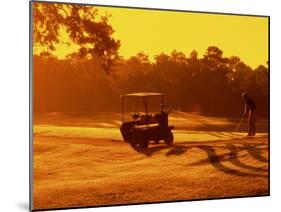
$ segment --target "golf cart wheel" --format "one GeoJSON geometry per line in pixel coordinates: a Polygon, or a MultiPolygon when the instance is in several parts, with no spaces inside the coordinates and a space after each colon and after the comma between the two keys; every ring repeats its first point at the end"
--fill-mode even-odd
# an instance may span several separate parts
{"type": "Polygon", "coordinates": [[[174,140],[174,137],[172,133],[173,132],[169,132],[166,138],[164,138],[165,143],[168,145],[172,145],[174,140]]]}
{"type": "Polygon", "coordinates": [[[143,140],[140,147],[143,148],[148,148],[149,142],[148,140],[143,140]]]}
{"type": "Polygon", "coordinates": [[[133,148],[144,148],[143,145],[144,147],[144,142],[142,137],[138,135],[136,135],[132,137],[130,144],[131,144],[133,148]]]}
{"type": "Polygon", "coordinates": [[[138,147],[137,146],[137,142],[136,141],[132,139],[132,140],[129,141],[130,145],[134,148],[138,147]]]}
{"type": "Polygon", "coordinates": [[[131,138],[129,140],[130,145],[134,148],[138,147],[139,143],[139,141],[137,137],[133,136],[131,136],[131,138]]]}

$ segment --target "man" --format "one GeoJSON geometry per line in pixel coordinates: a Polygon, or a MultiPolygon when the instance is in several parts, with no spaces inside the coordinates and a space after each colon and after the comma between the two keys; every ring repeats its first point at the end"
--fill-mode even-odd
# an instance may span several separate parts
{"type": "Polygon", "coordinates": [[[247,92],[243,92],[245,93],[242,93],[242,98],[245,102],[245,108],[243,116],[244,119],[248,118],[248,125],[249,123],[248,132],[248,136],[254,136],[255,134],[255,111],[256,107],[255,103],[250,97],[247,92]]]}

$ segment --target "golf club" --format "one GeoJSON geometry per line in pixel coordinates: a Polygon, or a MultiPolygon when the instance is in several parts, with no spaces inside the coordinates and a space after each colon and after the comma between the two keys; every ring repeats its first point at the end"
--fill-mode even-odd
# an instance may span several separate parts
{"type": "Polygon", "coordinates": [[[237,132],[244,120],[243,115],[242,118],[241,118],[239,123],[236,127],[234,131],[235,132],[237,132]]]}

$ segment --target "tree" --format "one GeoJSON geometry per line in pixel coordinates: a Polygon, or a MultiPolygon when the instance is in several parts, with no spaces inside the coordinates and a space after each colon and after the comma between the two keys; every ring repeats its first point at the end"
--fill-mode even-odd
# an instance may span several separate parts
{"type": "Polygon", "coordinates": [[[108,72],[113,61],[118,55],[118,50],[120,46],[120,41],[111,37],[114,31],[111,25],[108,24],[108,16],[98,16],[98,11],[95,7],[89,6],[83,6],[71,4],[41,3],[34,3],[33,15],[34,17],[33,28],[34,44],[38,46],[44,47],[42,52],[46,55],[51,55],[58,43],[65,42],[69,45],[69,41],[61,41],[59,34],[60,30],[64,30],[70,38],[70,42],[80,45],[78,51],[79,56],[88,58],[99,57],[103,62],[102,64],[105,71],[108,72]]]}
{"type": "Polygon", "coordinates": [[[231,56],[228,61],[229,66],[231,71],[235,72],[236,71],[236,67],[239,63],[241,61],[239,57],[235,56],[231,56]]]}
{"type": "Polygon", "coordinates": [[[194,50],[190,53],[190,57],[187,59],[188,63],[189,70],[191,71],[193,77],[197,76],[200,72],[201,69],[200,64],[200,60],[198,58],[198,52],[195,50],[194,50]]]}
{"type": "Polygon", "coordinates": [[[222,71],[226,70],[227,62],[228,62],[228,58],[226,58],[222,57],[223,53],[224,52],[217,47],[215,46],[209,46],[204,56],[203,57],[203,61],[205,68],[206,68],[211,71],[222,71]]]}
{"type": "MultiPolygon", "coordinates": [[[[230,85],[233,93],[240,94],[245,91],[252,93],[256,93],[257,91],[257,89],[253,86],[254,84],[254,71],[251,69],[252,68],[243,62],[241,60],[235,67],[235,72],[234,70],[231,74],[231,79],[229,82],[230,85]]],[[[239,97],[240,99],[240,95],[238,95],[239,97]]]]}
{"type": "Polygon", "coordinates": [[[260,65],[254,70],[255,76],[255,81],[257,85],[260,89],[260,93],[265,96],[268,97],[268,68],[264,67],[266,66],[260,65]]]}

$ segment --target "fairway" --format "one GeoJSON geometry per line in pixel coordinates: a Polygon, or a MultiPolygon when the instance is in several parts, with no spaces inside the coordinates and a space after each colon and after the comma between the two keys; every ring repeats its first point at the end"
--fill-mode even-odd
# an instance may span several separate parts
{"type": "MultiPolygon", "coordinates": [[[[34,135],[34,185],[35,209],[88,206],[93,205],[105,205],[180,200],[184,200],[261,195],[268,195],[268,135],[264,132],[258,133],[256,138],[245,137],[246,133],[241,131],[236,133],[227,130],[227,128],[233,129],[237,121],[228,118],[204,116],[193,114],[180,114],[182,118],[178,120],[179,114],[174,112],[170,117],[176,127],[174,132],[175,138],[174,146],[167,146],[163,143],[157,144],[151,143],[148,149],[136,151],[129,144],[122,141],[118,126],[118,114],[115,114],[116,119],[107,123],[103,120],[107,114],[92,114],[92,119],[85,120],[81,115],[75,115],[50,114],[35,118],[34,135]],[[220,129],[225,131],[210,131],[210,127],[216,130],[220,129]],[[190,120],[194,123],[193,127],[189,126],[190,120]],[[205,123],[204,127],[198,123],[205,123]],[[201,122],[204,117],[205,122],[201,122]]],[[[258,124],[259,130],[263,127],[265,122],[261,120],[258,124]]]]}

